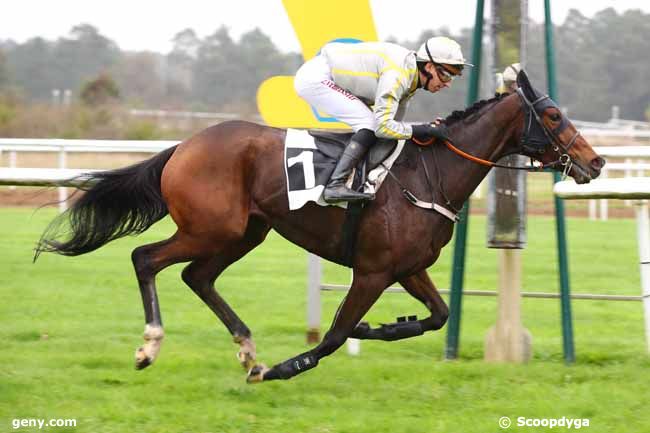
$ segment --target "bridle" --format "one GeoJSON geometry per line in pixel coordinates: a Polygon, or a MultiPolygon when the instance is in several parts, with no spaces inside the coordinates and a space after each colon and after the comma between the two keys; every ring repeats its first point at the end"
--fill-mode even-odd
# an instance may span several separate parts
{"type": "MultiPolygon", "coordinates": [[[[575,143],[580,134],[577,130],[566,145],[558,137],[569,125],[567,118],[562,114],[560,125],[552,130],[545,125],[541,118],[542,113],[549,107],[560,109],[548,95],[539,96],[534,101],[530,101],[519,86],[517,93],[522,101],[525,112],[525,129],[522,134],[519,147],[513,153],[524,154],[531,158],[531,166],[514,166],[500,164],[471,155],[457,148],[449,138],[443,142],[448,149],[464,158],[481,165],[508,169],[532,171],[541,171],[547,168],[563,167],[563,178],[567,176],[574,164],[586,173],[589,172],[570,156],[569,151],[575,143]],[[550,163],[533,166],[532,159],[546,153],[548,144],[552,146],[552,150],[558,155],[558,159],[550,163]]],[[[438,189],[445,201],[444,207],[434,202],[426,202],[419,199],[412,193],[388,170],[388,172],[399,184],[405,197],[414,205],[425,209],[437,211],[454,222],[458,220],[459,210],[454,207],[445,193],[441,182],[439,182],[438,189]],[[455,212],[450,212],[447,208],[451,208],[455,212]]],[[[426,178],[433,196],[435,191],[423,157],[422,149],[420,146],[420,154],[425,171],[426,178]]],[[[433,138],[424,143],[412,138],[415,143],[421,146],[428,146],[432,151],[433,138]]],[[[538,92],[532,90],[536,97],[538,92]]]]}
{"type": "MultiPolygon", "coordinates": [[[[569,122],[565,116],[561,114],[561,121],[559,126],[552,130],[545,125],[541,118],[541,114],[549,107],[560,109],[548,95],[543,95],[532,101],[527,98],[520,86],[516,92],[522,101],[525,112],[525,129],[521,137],[520,146],[512,152],[529,156],[531,160],[531,166],[516,166],[500,164],[471,155],[457,148],[449,138],[443,142],[448,149],[462,157],[478,164],[490,167],[530,171],[541,171],[545,169],[554,169],[558,167],[563,167],[563,177],[566,177],[574,164],[587,173],[582,165],[570,156],[569,151],[581,134],[577,130],[567,144],[562,143],[558,136],[569,126],[569,122]],[[549,144],[558,156],[557,160],[536,166],[532,164],[532,159],[537,158],[546,152],[549,144]]],[[[433,139],[423,142],[413,139],[418,144],[427,146],[433,143],[433,139]]]]}
{"type": "Polygon", "coordinates": [[[525,122],[526,126],[520,142],[520,153],[527,155],[533,158],[533,155],[541,155],[545,153],[547,144],[552,145],[552,149],[558,156],[557,160],[546,164],[542,164],[542,168],[555,168],[559,166],[563,167],[563,175],[565,178],[574,164],[586,172],[583,167],[570,156],[569,152],[575,143],[580,134],[577,130],[566,145],[559,139],[559,135],[569,126],[569,122],[565,116],[561,114],[560,125],[552,130],[545,125],[541,118],[541,114],[548,108],[554,108],[559,109],[553,100],[547,95],[543,95],[531,102],[527,97],[520,86],[516,91],[523,103],[525,108],[525,122]]]}

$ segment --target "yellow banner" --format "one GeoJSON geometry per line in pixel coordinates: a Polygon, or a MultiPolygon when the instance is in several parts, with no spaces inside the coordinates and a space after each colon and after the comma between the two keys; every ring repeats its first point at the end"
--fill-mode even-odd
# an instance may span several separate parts
{"type": "MultiPolygon", "coordinates": [[[[315,56],[323,45],[334,40],[346,42],[359,41],[376,41],[377,37],[370,7],[368,0],[283,0],[283,3],[301,46],[304,59],[309,59],[315,56]]],[[[275,76],[263,82],[257,92],[258,109],[264,121],[271,126],[280,127],[338,129],[348,129],[348,126],[311,107],[297,95],[293,87],[293,76],[275,76]]]]}
{"type": "Polygon", "coordinates": [[[371,10],[368,0],[283,0],[286,11],[300,43],[304,59],[307,60],[315,56],[322,46],[328,42],[338,39],[369,41],[377,41],[377,36],[371,10]]]}

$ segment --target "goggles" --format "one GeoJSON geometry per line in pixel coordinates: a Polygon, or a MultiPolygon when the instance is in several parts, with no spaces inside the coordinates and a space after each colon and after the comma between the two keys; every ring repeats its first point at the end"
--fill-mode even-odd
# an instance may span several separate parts
{"type": "Polygon", "coordinates": [[[447,83],[453,81],[458,75],[452,73],[443,67],[443,66],[436,64],[435,67],[438,77],[442,83],[447,83]]]}

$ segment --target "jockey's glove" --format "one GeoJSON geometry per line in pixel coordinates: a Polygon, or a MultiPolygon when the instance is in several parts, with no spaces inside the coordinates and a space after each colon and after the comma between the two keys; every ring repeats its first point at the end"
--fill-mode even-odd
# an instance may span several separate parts
{"type": "Polygon", "coordinates": [[[434,138],[440,140],[448,140],[447,130],[446,126],[442,124],[435,126],[428,124],[421,124],[419,125],[412,125],[412,138],[413,138],[421,142],[426,142],[434,138]]]}

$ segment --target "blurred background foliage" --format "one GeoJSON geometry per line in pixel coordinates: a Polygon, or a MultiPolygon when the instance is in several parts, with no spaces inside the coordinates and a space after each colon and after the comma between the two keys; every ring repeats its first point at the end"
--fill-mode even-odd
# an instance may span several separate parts
{"type": "MultiPolygon", "coordinates": [[[[41,136],[69,138],[153,138],[185,136],[188,130],[200,126],[192,122],[160,128],[159,119],[134,118],[128,109],[138,108],[233,113],[243,118],[257,119],[256,92],[261,81],[276,75],[292,75],[303,62],[301,54],[282,52],[261,29],[254,29],[234,40],[225,26],[201,39],[190,27],[172,36],[173,48],[169,53],[123,51],[109,38],[90,25],[81,24],[72,28],[68,35],[53,41],[38,37],[19,43],[9,40],[0,40],[0,136],[41,136]]],[[[560,105],[567,108],[571,118],[589,121],[607,121],[613,105],[619,105],[621,119],[650,120],[650,88],[647,84],[650,68],[646,36],[650,33],[650,15],[637,10],[630,10],[620,14],[610,7],[589,18],[572,9],[564,22],[555,29],[556,56],[559,81],[560,105]]],[[[418,91],[409,110],[409,120],[429,120],[463,107],[467,88],[465,81],[459,81],[451,88],[434,95],[418,91]]],[[[542,24],[530,23],[527,70],[537,88],[546,89],[542,24]]],[[[416,50],[423,39],[435,35],[446,35],[456,37],[469,57],[472,29],[466,28],[455,35],[443,28],[423,32],[417,40],[402,40],[395,36],[388,40],[416,50]]],[[[483,68],[483,97],[490,97],[492,71],[483,68]]]]}

